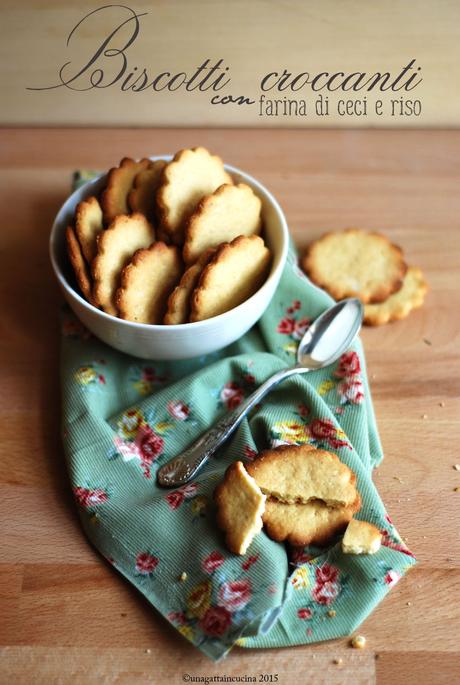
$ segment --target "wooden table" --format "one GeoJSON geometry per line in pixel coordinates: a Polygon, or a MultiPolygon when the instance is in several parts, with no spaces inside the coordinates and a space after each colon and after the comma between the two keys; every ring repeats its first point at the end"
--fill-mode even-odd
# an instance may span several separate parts
{"type": "Polygon", "coordinates": [[[460,560],[458,538],[460,473],[452,467],[459,462],[460,262],[460,131],[120,130],[17,130],[0,130],[1,259],[0,280],[1,313],[0,358],[2,373],[0,408],[1,459],[0,500],[3,539],[0,550],[0,681],[27,685],[39,683],[181,683],[183,672],[197,676],[279,674],[279,685],[366,683],[420,685],[460,682],[458,623],[460,560]],[[404,247],[408,262],[423,267],[431,288],[425,306],[403,321],[363,332],[372,391],[386,457],[374,478],[391,515],[420,562],[395,588],[359,630],[368,640],[364,651],[349,649],[346,639],[317,645],[261,652],[237,649],[216,666],[175,633],[112,568],[103,562],[82,536],[69,488],[59,436],[58,313],[60,297],[48,263],[47,241],[52,219],[69,189],[71,171],[77,167],[106,168],[126,154],[133,156],[168,152],[202,143],[262,180],[278,197],[299,247],[326,230],[354,225],[383,231],[404,247]]]}

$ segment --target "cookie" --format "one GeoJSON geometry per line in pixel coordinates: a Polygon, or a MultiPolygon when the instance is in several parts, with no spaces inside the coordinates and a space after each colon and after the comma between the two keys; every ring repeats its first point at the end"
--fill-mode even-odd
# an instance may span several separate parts
{"type": "Polygon", "coordinates": [[[209,247],[216,247],[224,242],[229,242],[240,235],[248,236],[259,233],[261,229],[261,201],[247,184],[240,183],[236,185],[223,184],[214,193],[203,198],[199,203],[188,222],[185,231],[185,239],[183,253],[185,263],[189,264],[195,262],[200,255],[209,247]]]}
{"type": "Polygon", "coordinates": [[[119,166],[111,169],[108,174],[106,186],[101,196],[101,205],[103,212],[105,224],[109,224],[117,215],[125,215],[129,213],[128,199],[128,195],[133,185],[134,180],[139,172],[148,168],[151,163],[149,159],[143,159],[137,162],[130,158],[125,157],[121,161],[119,166]]]}
{"type": "Polygon", "coordinates": [[[168,325],[182,324],[188,322],[190,313],[190,298],[193,291],[197,284],[203,269],[215,251],[211,248],[203,253],[197,262],[188,268],[183,275],[179,283],[175,288],[168,299],[167,311],[163,322],[168,325]]]}
{"type": "Polygon", "coordinates": [[[139,172],[134,179],[133,186],[128,196],[128,202],[129,206],[133,212],[139,212],[143,214],[153,223],[156,218],[156,195],[166,162],[162,160],[157,160],[150,163],[149,167],[139,172]]]}
{"type": "Polygon", "coordinates": [[[272,498],[267,498],[263,518],[265,529],[270,538],[278,542],[286,541],[293,545],[302,546],[310,544],[323,545],[327,544],[333,536],[342,531],[353,517],[354,513],[359,510],[361,501],[358,495],[354,503],[347,507],[328,507],[325,503],[318,500],[303,504],[299,503],[291,504],[282,503],[272,498]]]}
{"type": "Polygon", "coordinates": [[[92,273],[94,282],[93,293],[94,300],[105,312],[116,316],[118,312],[115,300],[115,294],[118,287],[121,272],[137,250],[151,245],[155,239],[154,229],[144,216],[138,212],[129,216],[123,215],[117,216],[107,229],[99,234],[97,242],[97,253],[92,263],[92,273]]]}
{"type": "Polygon", "coordinates": [[[84,259],[81,248],[72,226],[68,226],[66,230],[66,238],[67,252],[79,287],[85,299],[92,304],[94,304],[91,291],[91,281],[88,267],[84,259]]]}
{"type": "Polygon", "coordinates": [[[242,555],[246,552],[253,538],[262,529],[262,516],[265,505],[265,497],[252,477],[248,475],[242,462],[238,461],[231,464],[226,471],[223,482],[215,489],[214,498],[217,505],[217,524],[225,533],[225,544],[231,552],[242,555]]]}
{"type": "Polygon", "coordinates": [[[349,507],[356,501],[357,493],[355,485],[356,478],[353,472],[333,453],[306,444],[298,446],[282,446],[264,451],[252,462],[247,465],[247,471],[254,478],[264,494],[286,504],[306,504],[319,499],[329,507],[349,507]]]}
{"type": "Polygon", "coordinates": [[[317,285],[323,288],[337,300],[349,297],[358,297],[364,304],[382,302],[401,287],[407,269],[401,249],[392,243],[383,235],[352,228],[341,232],[328,233],[311,244],[302,260],[302,267],[312,281],[317,285]]]}
{"type": "Polygon", "coordinates": [[[200,321],[220,314],[237,306],[249,298],[261,287],[267,276],[271,257],[270,252],[260,236],[239,236],[230,243],[225,243],[219,247],[214,255],[201,274],[199,282],[191,297],[191,312],[190,321],[200,321]]]}
{"type": "Polygon", "coordinates": [[[75,215],[75,232],[81,248],[84,257],[89,265],[97,253],[97,236],[103,229],[103,219],[102,210],[96,197],[92,196],[84,200],[77,205],[75,215]]]}
{"type": "Polygon", "coordinates": [[[225,170],[222,160],[218,157],[212,155],[203,146],[179,151],[164,169],[162,182],[158,191],[157,197],[161,226],[171,237],[174,243],[180,245],[183,241],[185,224],[195,209],[198,203],[203,197],[212,193],[220,186],[225,183],[232,184],[232,180],[225,170]]]}
{"type": "Polygon", "coordinates": [[[407,317],[412,310],[422,306],[428,287],[421,270],[416,267],[409,267],[404,278],[401,289],[391,295],[383,302],[379,304],[367,304],[364,308],[364,323],[375,326],[384,324],[407,317]]]}
{"type": "Polygon", "coordinates": [[[170,293],[176,285],[182,273],[182,263],[177,246],[168,246],[161,242],[156,242],[146,249],[138,250],[130,262],[123,270],[121,276],[121,284],[115,297],[120,318],[139,323],[154,324],[162,323],[170,293]]]}
{"type": "Polygon", "coordinates": [[[378,528],[372,524],[361,520],[352,519],[346,529],[342,542],[342,552],[349,554],[374,554],[380,549],[382,536],[378,528]]]}

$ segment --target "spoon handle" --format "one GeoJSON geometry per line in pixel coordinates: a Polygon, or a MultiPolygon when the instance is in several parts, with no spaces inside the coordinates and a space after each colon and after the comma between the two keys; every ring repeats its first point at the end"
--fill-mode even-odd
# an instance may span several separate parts
{"type": "Polygon", "coordinates": [[[308,369],[299,367],[291,367],[279,371],[268,379],[250,395],[243,402],[237,409],[221,418],[213,427],[203,434],[188,448],[178,456],[169,461],[158,470],[157,477],[158,484],[163,487],[171,487],[181,485],[192,479],[214,453],[233,433],[251,409],[276,385],[286,378],[295,374],[308,371],[308,369]]]}

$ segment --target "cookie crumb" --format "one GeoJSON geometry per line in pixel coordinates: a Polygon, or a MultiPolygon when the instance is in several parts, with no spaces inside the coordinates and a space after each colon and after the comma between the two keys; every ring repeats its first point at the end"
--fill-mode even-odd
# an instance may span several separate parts
{"type": "Polygon", "coordinates": [[[444,407],[445,406],[445,402],[443,401],[442,400],[439,404],[440,407],[444,407]]]}
{"type": "Polygon", "coordinates": [[[427,414],[423,414],[421,418],[425,420],[429,417],[428,416],[427,414]]]}
{"type": "Polygon", "coordinates": [[[335,617],[336,615],[336,611],[334,609],[330,609],[329,611],[328,609],[327,615],[330,617],[335,617]]]}
{"type": "Polygon", "coordinates": [[[184,570],[179,577],[179,581],[181,582],[185,582],[187,579],[187,574],[184,570]]]}
{"type": "Polygon", "coordinates": [[[341,665],[343,662],[344,661],[340,658],[334,658],[333,661],[333,663],[337,665],[341,665]]]}
{"type": "Polygon", "coordinates": [[[410,607],[412,604],[409,600],[407,603],[406,601],[406,606],[410,607]]]}
{"type": "Polygon", "coordinates": [[[432,345],[432,343],[429,339],[423,338],[423,342],[427,345],[430,346],[432,345]]]}
{"type": "Polygon", "coordinates": [[[147,649],[145,649],[144,652],[146,654],[151,654],[151,649],[149,648],[147,649]]]}
{"type": "Polygon", "coordinates": [[[365,647],[366,643],[366,639],[365,637],[361,635],[357,635],[352,638],[350,643],[352,648],[358,649],[362,649],[365,647]]]}
{"type": "Polygon", "coordinates": [[[401,477],[397,476],[393,476],[393,479],[399,481],[397,482],[403,483],[403,481],[401,477]]]}
{"type": "Polygon", "coordinates": [[[453,467],[456,471],[460,471],[460,464],[457,464],[453,465],[453,467]]]}
{"type": "Polygon", "coordinates": [[[454,490],[454,492],[460,492],[460,487],[455,487],[454,490]]]}

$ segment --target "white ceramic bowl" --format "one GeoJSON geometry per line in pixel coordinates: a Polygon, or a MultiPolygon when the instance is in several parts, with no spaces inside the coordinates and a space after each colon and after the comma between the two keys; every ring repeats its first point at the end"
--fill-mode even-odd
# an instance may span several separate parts
{"type": "MultiPolygon", "coordinates": [[[[52,266],[66,300],[77,316],[90,331],[104,342],[116,349],[134,356],[148,359],[169,360],[191,358],[218,350],[235,341],[247,332],[259,319],[269,304],[279,282],[286,259],[288,248],[288,231],[285,217],[278,203],[269,191],[251,176],[232,166],[224,165],[236,182],[245,182],[261,198],[265,240],[273,255],[271,270],[266,281],[254,295],[240,305],[222,314],[204,321],[177,325],[152,325],[126,321],[105,313],[91,305],[79,294],[65,250],[65,228],[72,221],[76,206],[84,198],[98,193],[104,187],[105,175],[89,182],[73,193],[62,206],[55,219],[50,236],[50,254],[52,266]]],[[[166,155],[151,159],[172,159],[166,155]]]]}

